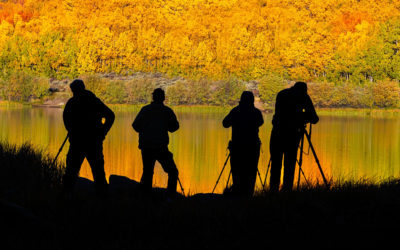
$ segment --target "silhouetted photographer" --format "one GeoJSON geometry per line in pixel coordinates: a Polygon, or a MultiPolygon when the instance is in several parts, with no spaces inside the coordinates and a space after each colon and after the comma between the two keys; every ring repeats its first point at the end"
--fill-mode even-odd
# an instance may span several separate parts
{"type": "Polygon", "coordinates": [[[160,88],[156,88],[153,93],[153,102],[150,104],[143,107],[138,114],[133,122],[132,126],[139,134],[139,148],[141,149],[143,165],[143,172],[141,180],[141,183],[146,190],[151,190],[155,162],[157,160],[168,175],[168,192],[175,193],[178,179],[178,171],[175,163],[173,159],[173,154],[168,150],[169,139],[168,132],[176,132],[179,128],[179,123],[172,109],[164,105],[165,95],[164,91],[160,88]]]}
{"type": "Polygon", "coordinates": [[[78,79],[73,81],[70,85],[73,97],[68,100],[63,113],[63,121],[68,133],[70,145],[66,161],[66,167],[65,174],[63,178],[64,192],[71,192],[80,170],[82,164],[85,158],[88,160],[91,168],[97,193],[101,195],[105,195],[107,190],[107,182],[105,177],[103,149],[103,142],[114,121],[115,117],[114,113],[98,98],[91,92],[85,89],[85,86],[82,80],[78,79]],[[103,118],[106,121],[103,123],[103,118]]]}
{"type": "Polygon", "coordinates": [[[264,123],[261,111],[254,106],[254,96],[252,92],[248,91],[244,91],[241,96],[239,105],[233,108],[223,121],[223,126],[226,128],[232,127],[232,138],[229,144],[231,169],[232,173],[233,183],[231,191],[234,194],[246,196],[252,196],[254,191],[260,153],[260,148],[261,144],[258,133],[259,133],[259,127],[264,123]]]}
{"type": "Polygon", "coordinates": [[[283,190],[288,191],[292,190],[294,177],[297,154],[300,141],[304,134],[305,125],[308,123],[316,124],[319,120],[312,102],[311,99],[307,93],[307,84],[303,82],[296,82],[293,87],[280,91],[276,97],[275,112],[272,122],[273,126],[270,142],[271,165],[270,188],[271,191],[278,191],[280,183],[282,164],[282,160],[284,156],[284,165],[283,190]]]}

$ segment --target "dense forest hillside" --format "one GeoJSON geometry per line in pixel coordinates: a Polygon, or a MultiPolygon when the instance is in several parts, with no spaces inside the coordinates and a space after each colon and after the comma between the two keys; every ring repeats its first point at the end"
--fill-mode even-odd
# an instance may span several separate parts
{"type": "MultiPolygon", "coordinates": [[[[61,79],[75,77],[86,74],[112,72],[123,75],[128,75],[134,72],[155,72],[197,80],[206,78],[210,80],[233,79],[250,80],[269,79],[302,80],[329,83],[318,87],[324,91],[343,92],[343,87],[359,93],[366,91],[371,94],[376,84],[382,83],[383,88],[398,91],[398,81],[400,77],[400,0],[251,0],[245,1],[229,0],[19,0],[0,1],[0,73],[3,80],[16,71],[24,71],[31,75],[61,79]]],[[[342,104],[352,106],[369,106],[361,101],[355,104],[342,104]]],[[[340,101],[333,106],[342,105],[340,101]]]]}

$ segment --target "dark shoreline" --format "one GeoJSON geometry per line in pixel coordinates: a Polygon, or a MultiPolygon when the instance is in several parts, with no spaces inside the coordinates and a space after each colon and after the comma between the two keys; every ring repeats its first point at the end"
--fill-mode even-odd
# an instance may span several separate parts
{"type": "MultiPolygon", "coordinates": [[[[342,108],[316,108],[318,114],[325,115],[356,115],[379,116],[393,116],[400,115],[400,108],[389,108],[385,109],[381,108],[374,108],[370,109],[366,108],[356,108],[344,107],[342,108]]],[[[21,108],[25,107],[36,108],[45,108],[43,109],[51,108],[60,109],[64,108],[64,104],[53,104],[31,103],[26,103],[10,102],[4,101],[0,103],[0,108],[21,108]]],[[[223,106],[201,105],[171,105],[170,107],[177,111],[184,110],[195,110],[208,109],[211,111],[230,110],[233,106],[223,106]]],[[[140,109],[144,104],[108,104],[113,110],[120,111],[140,109]]],[[[274,109],[272,108],[259,108],[264,113],[273,113],[274,109]]]]}

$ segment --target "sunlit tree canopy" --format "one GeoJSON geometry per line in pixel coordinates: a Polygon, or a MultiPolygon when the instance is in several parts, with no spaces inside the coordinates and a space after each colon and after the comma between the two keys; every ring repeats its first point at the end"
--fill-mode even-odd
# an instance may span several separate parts
{"type": "Polygon", "coordinates": [[[207,77],[215,79],[233,76],[244,79],[258,79],[273,72],[287,79],[301,79],[305,80],[324,79],[331,81],[349,81],[358,82],[400,78],[400,0],[250,0],[246,1],[228,0],[43,0],[12,0],[0,2],[0,68],[3,73],[12,70],[23,70],[50,77],[62,78],[88,73],[114,72],[122,74],[138,71],[163,73],[188,77],[207,77]]]}

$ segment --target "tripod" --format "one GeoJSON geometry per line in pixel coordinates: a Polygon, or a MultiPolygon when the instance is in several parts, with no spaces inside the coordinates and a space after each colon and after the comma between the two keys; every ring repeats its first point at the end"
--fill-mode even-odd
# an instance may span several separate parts
{"type": "Polygon", "coordinates": [[[309,148],[310,148],[312,152],[318,167],[320,173],[326,188],[329,188],[329,184],[325,176],[320,163],[318,157],[316,153],[313,145],[311,141],[311,137],[312,125],[310,123],[310,131],[309,133],[306,129],[306,127],[303,128],[304,132],[302,135],[300,149],[301,150],[300,153],[298,164],[299,165],[298,182],[297,187],[299,188],[300,177],[300,173],[302,173],[307,183],[308,186],[309,184],[301,167],[302,167],[302,159],[304,151],[303,152],[304,142],[304,136],[306,137],[309,144],[309,148]]]}
{"type": "MultiPolygon", "coordinates": [[[[326,188],[329,188],[329,184],[325,176],[318,158],[313,145],[311,141],[311,135],[312,127],[310,123],[310,131],[309,133],[306,129],[306,125],[304,126],[301,139],[299,149],[300,147],[300,153],[299,160],[296,160],[299,166],[298,179],[297,187],[299,188],[300,179],[300,175],[302,174],[308,186],[309,186],[309,183],[305,176],[305,175],[302,169],[303,153],[305,152],[303,151],[304,145],[304,138],[305,136],[309,144],[309,147],[311,150],[318,167],[319,171],[321,175],[326,188]]],[[[267,168],[266,174],[264,180],[264,184],[263,188],[265,189],[267,178],[271,165],[272,162],[270,157],[270,159],[267,168]]]]}
{"type": "MultiPolygon", "coordinates": [[[[212,195],[213,194],[219,182],[220,178],[222,175],[229,159],[231,157],[230,146],[230,142],[228,146],[229,153],[224,163],[223,167],[221,171],[214,187],[212,191],[212,195]]],[[[264,186],[263,181],[262,183],[261,175],[257,166],[257,174],[261,183],[262,186],[264,186]]],[[[232,170],[230,170],[228,177],[227,184],[226,182],[226,187],[227,189],[230,179],[230,178],[232,174],[232,170]]]]}

